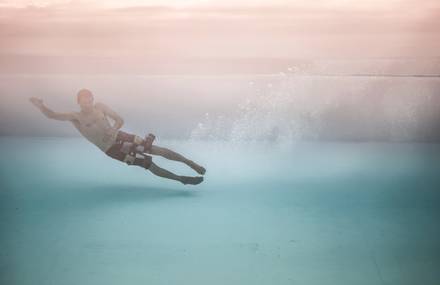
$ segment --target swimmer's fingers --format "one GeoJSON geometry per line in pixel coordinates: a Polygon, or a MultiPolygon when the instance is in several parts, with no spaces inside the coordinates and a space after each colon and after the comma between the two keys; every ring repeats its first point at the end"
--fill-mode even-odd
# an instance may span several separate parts
{"type": "Polygon", "coordinates": [[[37,107],[41,107],[43,104],[43,100],[40,98],[35,97],[31,97],[30,99],[29,97],[29,100],[31,103],[37,107]]]}

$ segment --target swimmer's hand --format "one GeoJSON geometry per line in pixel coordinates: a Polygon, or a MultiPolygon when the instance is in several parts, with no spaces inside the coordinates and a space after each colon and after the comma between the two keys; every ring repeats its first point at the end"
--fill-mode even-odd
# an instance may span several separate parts
{"type": "Polygon", "coordinates": [[[30,97],[32,98],[29,98],[29,101],[38,108],[40,108],[44,106],[43,101],[41,98],[34,97],[30,97]]]}

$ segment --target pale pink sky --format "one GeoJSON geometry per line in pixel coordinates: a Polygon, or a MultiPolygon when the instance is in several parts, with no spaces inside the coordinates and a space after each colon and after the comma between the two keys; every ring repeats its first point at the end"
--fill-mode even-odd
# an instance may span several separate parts
{"type": "Polygon", "coordinates": [[[329,0],[305,1],[211,0],[184,0],[75,1],[53,0],[18,1],[2,0],[0,4],[0,55],[63,56],[108,56],[112,57],[139,56],[150,58],[176,58],[191,57],[214,58],[259,58],[288,57],[292,58],[399,57],[422,57],[440,56],[440,0],[392,0],[388,1],[376,0],[365,1],[329,0]]]}
{"type": "Polygon", "coordinates": [[[45,7],[56,6],[83,6],[107,8],[113,7],[146,6],[201,6],[205,5],[210,6],[270,6],[283,5],[309,7],[317,7],[321,8],[326,7],[361,8],[373,8],[398,7],[402,7],[402,5],[408,5],[420,7],[425,6],[438,7],[437,1],[433,0],[415,1],[417,0],[390,0],[386,1],[380,0],[370,0],[366,1],[358,0],[316,0],[312,1],[298,0],[211,0],[96,0],[92,1],[82,0],[2,0],[0,6],[20,7],[33,6],[45,7]]]}

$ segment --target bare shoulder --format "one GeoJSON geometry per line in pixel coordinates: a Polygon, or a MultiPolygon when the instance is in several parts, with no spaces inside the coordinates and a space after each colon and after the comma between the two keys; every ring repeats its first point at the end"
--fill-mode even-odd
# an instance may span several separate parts
{"type": "Polygon", "coordinates": [[[95,108],[102,110],[108,110],[109,108],[107,105],[101,102],[96,102],[95,104],[95,108]]]}
{"type": "Polygon", "coordinates": [[[117,113],[112,109],[105,104],[100,102],[96,102],[98,103],[95,103],[95,108],[101,111],[108,116],[112,117],[113,118],[117,118],[119,117],[117,113]]]}
{"type": "Polygon", "coordinates": [[[69,112],[68,114],[70,118],[71,121],[79,121],[81,116],[82,115],[78,112],[69,112]]]}

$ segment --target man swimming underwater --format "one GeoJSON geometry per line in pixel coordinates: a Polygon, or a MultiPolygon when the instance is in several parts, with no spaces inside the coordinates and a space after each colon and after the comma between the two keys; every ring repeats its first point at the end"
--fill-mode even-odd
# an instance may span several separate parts
{"type": "Polygon", "coordinates": [[[35,97],[29,99],[47,118],[63,121],[70,121],[84,137],[99,148],[109,156],[113,158],[131,165],[136,165],[147,169],[158,176],[179,181],[184,184],[190,184],[195,185],[203,182],[203,176],[197,176],[193,177],[187,176],[180,176],[158,166],[152,162],[152,157],[146,154],[158,155],[168,159],[185,163],[199,174],[203,175],[207,171],[203,167],[179,154],[169,149],[152,144],[156,136],[150,134],[144,138],[120,130],[124,122],[122,118],[114,111],[102,103],[95,103],[91,90],[83,89],[77,93],[77,101],[81,110],[80,112],[58,113],[51,110],[44,105],[43,100],[35,97]],[[111,125],[108,118],[114,119],[114,126],[111,125]]]}

